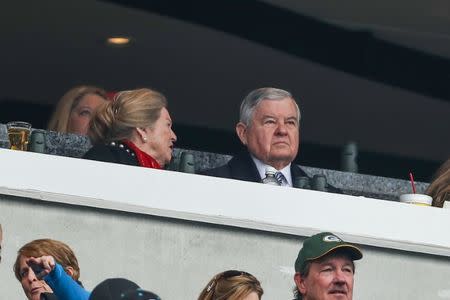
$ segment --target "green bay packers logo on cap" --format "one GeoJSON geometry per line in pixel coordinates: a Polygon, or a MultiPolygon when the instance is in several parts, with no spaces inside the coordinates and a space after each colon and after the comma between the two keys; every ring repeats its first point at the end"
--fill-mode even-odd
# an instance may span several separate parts
{"type": "Polygon", "coordinates": [[[334,235],[327,235],[323,237],[323,241],[326,242],[341,242],[343,241],[336,236],[334,235]]]}

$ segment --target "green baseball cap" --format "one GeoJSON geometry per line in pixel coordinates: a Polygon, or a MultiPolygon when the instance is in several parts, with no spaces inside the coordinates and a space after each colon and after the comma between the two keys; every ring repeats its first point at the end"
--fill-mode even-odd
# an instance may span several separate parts
{"type": "Polygon", "coordinates": [[[363,256],[361,250],[355,246],[351,244],[345,242],[334,234],[330,232],[322,232],[305,239],[303,246],[299,252],[298,256],[295,263],[295,271],[300,272],[304,267],[307,262],[318,259],[338,249],[344,249],[346,253],[348,253],[353,260],[360,260],[363,256]]]}

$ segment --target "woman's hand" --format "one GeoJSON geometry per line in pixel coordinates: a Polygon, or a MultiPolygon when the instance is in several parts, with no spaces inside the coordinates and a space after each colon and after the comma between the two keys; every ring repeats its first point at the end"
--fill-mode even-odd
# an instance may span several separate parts
{"type": "Polygon", "coordinates": [[[51,256],[42,256],[37,258],[33,257],[30,257],[26,262],[28,266],[32,269],[38,279],[41,279],[47,275],[51,272],[52,272],[55,267],[55,261],[53,257],[51,256]]]}

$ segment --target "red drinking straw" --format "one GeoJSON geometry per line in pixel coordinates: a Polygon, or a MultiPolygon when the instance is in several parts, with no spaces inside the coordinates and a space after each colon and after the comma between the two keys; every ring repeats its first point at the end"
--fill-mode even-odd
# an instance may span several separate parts
{"type": "Polygon", "coordinates": [[[414,178],[412,172],[410,172],[409,175],[411,183],[412,188],[414,195],[416,192],[415,184],[414,182],[414,178]]]}

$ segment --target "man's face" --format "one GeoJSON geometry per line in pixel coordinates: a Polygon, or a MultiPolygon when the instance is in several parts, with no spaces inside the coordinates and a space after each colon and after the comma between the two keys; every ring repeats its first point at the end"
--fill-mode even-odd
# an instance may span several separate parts
{"type": "Polygon", "coordinates": [[[319,262],[312,262],[310,268],[308,275],[304,278],[297,272],[294,278],[298,289],[303,296],[304,300],[352,300],[354,277],[354,266],[352,261],[346,257],[333,257],[319,262]]]}
{"type": "Polygon", "coordinates": [[[254,112],[249,127],[240,122],[236,125],[236,131],[242,143],[247,146],[250,153],[266,164],[274,167],[279,170],[283,168],[293,161],[297,154],[299,145],[299,121],[296,106],[294,100],[290,98],[285,98],[281,100],[264,100],[259,103],[254,112]]]}
{"type": "Polygon", "coordinates": [[[28,300],[39,300],[41,293],[48,292],[52,292],[51,288],[46,284],[44,280],[38,280],[35,275],[32,269],[27,265],[26,261],[29,257],[20,256],[20,274],[22,287],[26,296],[27,296],[28,300]]]}

